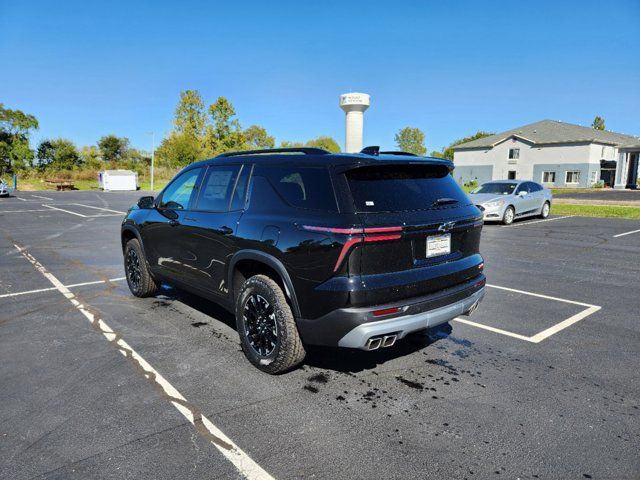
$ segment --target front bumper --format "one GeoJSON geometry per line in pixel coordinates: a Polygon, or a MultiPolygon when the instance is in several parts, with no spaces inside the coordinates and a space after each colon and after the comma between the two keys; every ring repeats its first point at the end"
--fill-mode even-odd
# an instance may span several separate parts
{"type": "Polygon", "coordinates": [[[505,204],[500,206],[488,208],[484,205],[480,206],[483,213],[483,221],[501,221],[504,215],[505,210],[507,205],[505,204]]]}
{"type": "Polygon", "coordinates": [[[482,274],[467,282],[426,296],[382,305],[360,308],[346,308],[335,310],[315,320],[298,319],[298,328],[304,341],[311,344],[366,349],[368,340],[374,337],[392,335],[399,340],[409,333],[437,326],[473,310],[484,296],[486,279],[482,274]],[[399,307],[401,311],[393,315],[382,317],[375,317],[373,311],[399,307]]]}

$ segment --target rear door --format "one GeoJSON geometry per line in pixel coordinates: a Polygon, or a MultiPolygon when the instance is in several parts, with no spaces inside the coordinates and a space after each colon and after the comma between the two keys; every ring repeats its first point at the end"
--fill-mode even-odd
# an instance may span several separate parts
{"type": "Polygon", "coordinates": [[[515,192],[516,198],[515,206],[517,215],[525,214],[536,209],[537,207],[537,201],[536,197],[532,192],[532,188],[533,184],[530,182],[522,182],[517,188],[515,192]],[[519,195],[524,194],[523,197],[519,195]]]}
{"type": "Polygon", "coordinates": [[[424,164],[394,162],[393,164],[371,165],[353,169],[345,173],[356,212],[365,229],[375,233],[371,236],[365,235],[365,241],[357,247],[363,277],[368,275],[374,281],[382,274],[394,274],[413,284],[409,288],[395,289],[389,288],[380,293],[370,292],[382,302],[439,290],[468,280],[471,274],[477,275],[477,270],[469,272],[469,265],[477,266],[481,221],[480,212],[455,182],[445,165],[437,164],[424,164]]]}

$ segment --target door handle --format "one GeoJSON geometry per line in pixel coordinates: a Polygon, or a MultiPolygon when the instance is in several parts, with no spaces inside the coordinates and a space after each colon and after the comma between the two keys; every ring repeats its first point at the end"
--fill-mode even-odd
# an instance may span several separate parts
{"type": "Polygon", "coordinates": [[[171,220],[168,222],[170,226],[174,227],[179,225],[180,224],[178,220],[171,220]]]}
{"type": "Polygon", "coordinates": [[[223,235],[230,235],[233,233],[233,229],[227,226],[221,226],[218,231],[223,235]]]}

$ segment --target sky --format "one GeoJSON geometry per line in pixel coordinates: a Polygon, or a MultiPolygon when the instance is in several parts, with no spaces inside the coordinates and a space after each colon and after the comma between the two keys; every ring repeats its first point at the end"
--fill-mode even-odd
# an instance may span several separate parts
{"type": "Polygon", "coordinates": [[[595,115],[604,116],[608,130],[640,136],[640,0],[503,2],[485,1],[327,1],[189,1],[30,1],[0,0],[0,104],[36,115],[41,127],[32,137],[32,144],[44,138],[67,137],[80,146],[94,144],[107,133],[130,138],[132,146],[149,151],[153,131],[157,144],[170,130],[180,90],[198,89],[207,105],[222,95],[232,101],[242,125],[261,124],[278,140],[305,141],[320,135],[331,135],[344,147],[344,114],[338,107],[340,93],[355,91],[371,94],[371,106],[365,114],[364,144],[393,148],[395,132],[408,125],[425,131],[428,151],[439,150],[456,139],[484,130],[498,132],[547,118],[589,126],[595,115]]]}

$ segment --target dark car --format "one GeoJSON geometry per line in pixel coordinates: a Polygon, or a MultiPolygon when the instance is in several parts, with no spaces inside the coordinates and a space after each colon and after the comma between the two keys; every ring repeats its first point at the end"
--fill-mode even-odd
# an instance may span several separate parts
{"type": "Polygon", "coordinates": [[[400,152],[378,152],[377,147],[369,147],[359,154],[334,154],[318,149],[284,149],[229,153],[185,167],[156,198],[144,197],[130,209],[122,225],[122,244],[127,281],[133,294],[140,297],[155,295],[162,281],[207,298],[234,312],[243,351],[255,366],[269,373],[280,373],[302,362],[307,344],[374,350],[391,345],[411,332],[424,330],[473,311],[484,295],[483,257],[478,253],[483,216],[451,177],[452,163],[446,160],[414,156],[400,152]]]}

